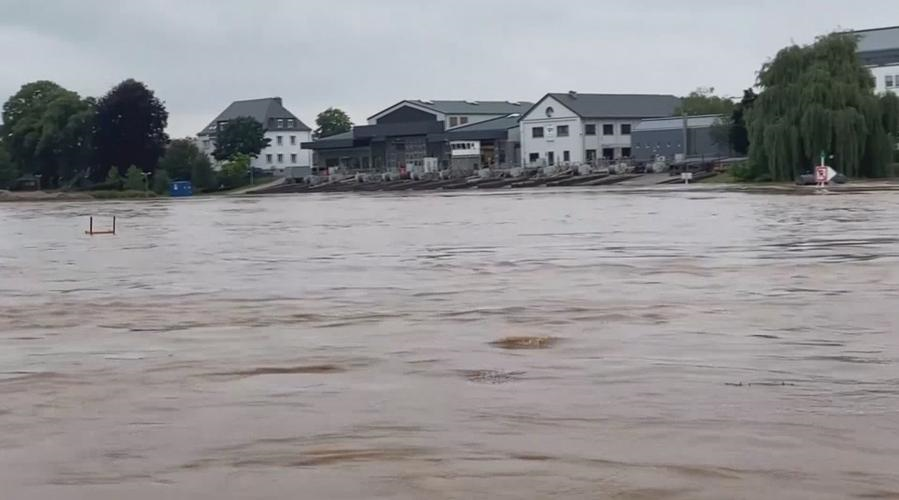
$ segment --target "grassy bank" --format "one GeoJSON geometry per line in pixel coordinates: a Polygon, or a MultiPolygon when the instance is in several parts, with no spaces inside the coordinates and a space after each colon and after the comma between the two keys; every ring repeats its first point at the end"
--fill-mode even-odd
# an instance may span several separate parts
{"type": "Polygon", "coordinates": [[[13,192],[0,190],[0,202],[45,201],[79,201],[102,200],[150,199],[159,197],[154,192],[134,191],[102,191],[80,192],[50,191],[19,191],[13,192]]]}

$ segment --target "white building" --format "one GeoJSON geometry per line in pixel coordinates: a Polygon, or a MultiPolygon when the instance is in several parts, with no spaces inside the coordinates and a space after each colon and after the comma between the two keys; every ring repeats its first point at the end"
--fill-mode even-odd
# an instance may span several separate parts
{"type": "Polygon", "coordinates": [[[202,131],[198,135],[199,148],[211,158],[215,147],[215,135],[228,121],[241,117],[250,117],[261,123],[265,131],[265,137],[270,140],[270,145],[259,154],[252,162],[252,167],[270,171],[276,175],[286,175],[296,168],[312,168],[312,151],[301,149],[301,144],[312,141],[312,130],[284,107],[280,97],[235,101],[219,115],[202,131]]]}
{"type": "Polygon", "coordinates": [[[875,78],[876,92],[891,92],[899,94],[899,66],[887,66],[883,67],[876,67],[870,68],[875,78]]]}
{"type": "Polygon", "coordinates": [[[567,93],[549,93],[523,115],[520,122],[522,165],[533,166],[575,165],[594,162],[599,159],[618,159],[631,157],[631,131],[642,119],[672,116],[680,102],[676,96],[668,95],[580,94],[572,91],[567,93]]]}
{"type": "Polygon", "coordinates": [[[860,59],[871,71],[875,78],[876,92],[890,92],[899,93],[899,26],[892,27],[858,30],[853,32],[858,38],[858,54],[860,59]]]}

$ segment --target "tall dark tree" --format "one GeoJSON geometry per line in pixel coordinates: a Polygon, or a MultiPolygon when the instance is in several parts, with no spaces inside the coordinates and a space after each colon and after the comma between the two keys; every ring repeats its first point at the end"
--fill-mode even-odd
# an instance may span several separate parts
{"type": "Polygon", "coordinates": [[[96,175],[102,178],[110,167],[117,167],[122,174],[129,166],[134,165],[144,171],[149,172],[155,170],[169,140],[165,132],[168,116],[165,106],[145,84],[129,79],[117,85],[98,101],[95,143],[98,164],[100,168],[96,175]]]}
{"type": "Polygon", "coordinates": [[[216,145],[213,155],[219,161],[229,160],[238,155],[245,155],[255,158],[269,145],[270,139],[266,138],[263,125],[251,117],[238,117],[228,122],[217,133],[215,141],[216,145]]]}
{"type": "Polygon", "coordinates": [[[746,114],[751,108],[758,95],[750,88],[745,90],[742,100],[734,106],[734,109],[731,115],[731,126],[729,130],[729,140],[731,147],[735,153],[742,155],[748,154],[749,150],[749,134],[746,125],[746,114]]]}
{"type": "Polygon", "coordinates": [[[189,180],[198,188],[209,188],[215,186],[215,177],[210,160],[196,145],[193,139],[175,139],[167,147],[166,152],[160,161],[157,171],[157,177],[160,171],[165,171],[170,179],[179,180],[189,180]]]}
{"type": "Polygon", "coordinates": [[[314,132],[315,138],[322,138],[350,131],[352,128],[352,122],[348,114],[341,110],[333,107],[327,109],[319,114],[316,119],[317,128],[314,132]]]}
{"type": "Polygon", "coordinates": [[[815,165],[822,152],[833,155],[831,162],[835,169],[850,177],[878,177],[887,175],[887,167],[899,129],[895,116],[899,115],[899,103],[895,98],[876,96],[874,78],[869,70],[863,66],[857,55],[857,39],[850,35],[835,33],[817,39],[815,43],[805,46],[791,46],[781,50],[774,59],[763,66],[758,78],[758,86],[761,90],[750,111],[747,119],[750,143],[750,165],[757,178],[762,176],[777,180],[790,180],[815,165]]]}
{"type": "Polygon", "coordinates": [[[2,126],[0,126],[0,189],[8,187],[10,183],[18,177],[18,170],[11,160],[2,140],[2,126]]]}
{"type": "Polygon", "coordinates": [[[91,162],[91,150],[95,119],[95,102],[91,99],[83,99],[77,94],[49,81],[40,81],[26,84],[3,105],[4,135],[3,146],[19,172],[43,176],[42,184],[46,186],[58,186],[80,175],[87,170],[91,162]]]}

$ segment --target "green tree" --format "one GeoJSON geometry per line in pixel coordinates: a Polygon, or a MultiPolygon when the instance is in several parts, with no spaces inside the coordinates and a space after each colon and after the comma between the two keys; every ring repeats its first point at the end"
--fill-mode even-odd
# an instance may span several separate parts
{"type": "Polygon", "coordinates": [[[196,145],[193,139],[175,139],[169,144],[164,155],[160,161],[157,173],[161,170],[165,171],[171,179],[180,180],[190,180],[195,188],[206,189],[214,187],[216,183],[215,176],[210,160],[196,145]]]}
{"type": "MultiPolygon", "coordinates": [[[[18,170],[10,158],[8,153],[4,145],[0,139],[0,189],[8,187],[11,182],[18,178],[19,175],[18,170]]],[[[2,127],[0,127],[0,138],[2,138],[2,127]]]]}
{"type": "Polygon", "coordinates": [[[746,115],[751,108],[758,95],[750,88],[745,90],[741,101],[735,105],[730,120],[731,126],[729,130],[729,142],[733,151],[740,155],[746,155],[749,151],[749,135],[746,123],[746,115]]]}
{"type": "Polygon", "coordinates": [[[123,182],[122,178],[117,167],[110,167],[107,172],[104,184],[104,189],[115,189],[117,190],[122,188],[123,182]]]}
{"type": "Polygon", "coordinates": [[[142,191],[146,189],[146,181],[142,170],[133,164],[127,171],[125,181],[125,189],[127,190],[142,191]]]}
{"type": "Polygon", "coordinates": [[[876,96],[874,78],[869,70],[862,65],[857,55],[857,39],[851,35],[836,33],[820,37],[812,45],[784,47],[770,62],[763,65],[758,77],[758,86],[761,90],[748,113],[750,167],[754,177],[788,181],[815,165],[822,151],[834,155],[831,163],[835,169],[850,177],[879,177],[887,175],[887,164],[897,137],[899,106],[896,97],[876,96]]]}
{"type": "Polygon", "coordinates": [[[251,117],[238,117],[228,122],[216,135],[216,145],[213,155],[219,161],[229,160],[238,155],[246,155],[256,159],[262,150],[269,146],[270,139],[266,138],[263,125],[251,117]]]}
{"type": "Polygon", "coordinates": [[[3,105],[4,138],[3,145],[17,169],[23,173],[41,175],[43,185],[53,187],[76,177],[89,169],[92,153],[92,139],[95,120],[95,102],[91,99],[83,99],[77,94],[49,81],[37,81],[25,85],[3,105]]]}
{"type": "Polygon", "coordinates": [[[167,171],[163,169],[158,169],[153,176],[153,190],[156,194],[163,195],[168,192],[171,181],[169,175],[167,171]]]}
{"type": "Polygon", "coordinates": [[[251,162],[251,156],[244,154],[237,154],[229,161],[222,166],[219,177],[221,184],[228,188],[234,188],[239,187],[245,184],[247,179],[251,162]]]}
{"type": "Polygon", "coordinates": [[[95,144],[98,162],[101,170],[113,166],[134,165],[146,172],[153,172],[165,150],[168,138],[165,132],[168,116],[165,106],[145,84],[129,79],[117,85],[98,101],[97,110],[95,144]]]}
{"type": "Polygon", "coordinates": [[[681,103],[675,111],[677,115],[685,114],[690,116],[703,115],[724,115],[729,116],[732,112],[734,105],[732,101],[728,98],[714,95],[714,87],[707,88],[698,88],[685,97],[681,98],[681,103]]]}
{"type": "Polygon", "coordinates": [[[322,112],[317,116],[316,121],[317,128],[314,132],[315,138],[322,138],[350,131],[352,128],[352,122],[348,114],[337,108],[331,107],[322,112]]]}

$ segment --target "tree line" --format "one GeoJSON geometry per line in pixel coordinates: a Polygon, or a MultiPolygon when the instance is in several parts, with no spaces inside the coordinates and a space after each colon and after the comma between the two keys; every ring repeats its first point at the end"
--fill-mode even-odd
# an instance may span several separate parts
{"type": "MultiPolygon", "coordinates": [[[[164,103],[142,82],[128,79],[115,86],[100,98],[84,97],[51,81],[37,81],[25,84],[3,104],[0,128],[0,189],[23,176],[39,178],[42,187],[52,189],[153,189],[159,192],[167,190],[170,180],[189,180],[200,190],[239,186],[245,182],[252,158],[257,157],[268,145],[263,125],[248,116],[230,121],[216,136],[214,159],[224,162],[217,173],[209,159],[190,138],[170,140],[165,131],[169,116],[164,103]]],[[[339,109],[329,108],[318,116],[315,137],[323,137],[350,130],[352,126],[348,115],[339,109]]]]}
{"type": "Polygon", "coordinates": [[[735,154],[748,155],[748,162],[733,173],[745,180],[790,181],[819,163],[822,153],[835,169],[850,177],[882,177],[894,174],[888,167],[894,162],[899,162],[899,97],[889,92],[877,94],[874,76],[861,62],[857,54],[858,38],[852,34],[834,33],[817,38],[814,43],[805,46],[793,45],[783,49],[759,71],[755,87],[747,89],[739,103],[713,94],[715,89],[698,89],[684,98],[678,112],[689,115],[714,114],[724,116],[712,131],[716,142],[728,145],[735,154]]]}
{"type": "Polygon", "coordinates": [[[102,182],[113,168],[122,177],[132,165],[142,173],[152,173],[156,168],[168,141],[165,131],[168,114],[162,102],[142,83],[131,79],[121,82],[100,98],[84,97],[53,82],[39,81],[26,84],[5,102],[2,109],[3,124],[0,133],[0,182],[22,175],[39,176],[44,186],[57,188],[102,182]]]}

